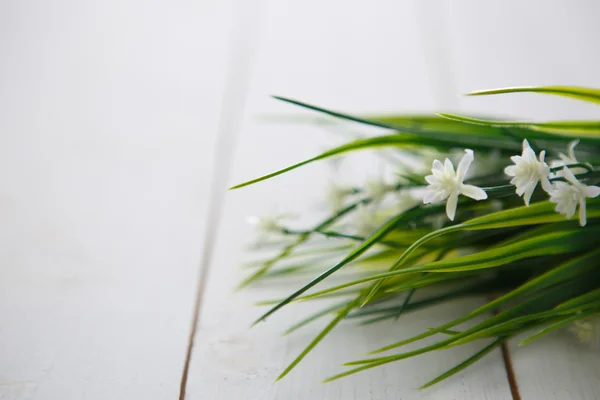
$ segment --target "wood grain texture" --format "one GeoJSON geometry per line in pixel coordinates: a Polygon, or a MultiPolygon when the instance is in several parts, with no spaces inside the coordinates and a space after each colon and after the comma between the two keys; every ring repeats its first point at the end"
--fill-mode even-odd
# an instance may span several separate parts
{"type": "MultiPolygon", "coordinates": [[[[292,172],[286,176],[228,193],[226,198],[200,314],[186,397],[190,399],[297,399],[316,398],[339,399],[511,399],[500,353],[496,352],[469,371],[427,391],[417,391],[419,386],[471,355],[475,347],[465,347],[391,365],[325,385],[318,382],[341,370],[340,364],[360,356],[380,345],[420,331],[481,304],[477,299],[431,309],[429,313],[408,315],[400,322],[366,328],[346,324],[334,332],[286,378],[275,384],[274,380],[323,326],[325,319],[286,338],[280,335],[289,325],[320,305],[306,304],[285,310],[251,330],[249,326],[262,310],[249,305],[256,301],[282,295],[309,278],[282,283],[283,287],[265,285],[237,293],[232,292],[244,273],[237,267],[248,255],[242,248],[254,239],[255,232],[244,222],[247,216],[277,211],[296,211],[313,216],[323,212],[316,195],[333,177],[325,162],[292,172]]],[[[413,3],[381,1],[374,4],[347,2],[336,4],[290,1],[272,1],[267,4],[256,69],[234,161],[231,183],[240,182],[312,155],[347,138],[334,135],[325,127],[311,127],[305,124],[261,123],[256,116],[273,115],[311,115],[267,98],[270,93],[296,98],[342,110],[358,112],[379,111],[433,111],[436,103],[424,65],[425,59],[414,39],[416,32],[413,3]],[[390,38],[396,38],[391,48],[390,38]]],[[[358,154],[345,163],[356,172],[355,179],[363,179],[377,173],[377,163],[364,163],[358,154]]],[[[354,126],[344,128],[354,133],[367,134],[372,132],[354,126]]]]}
{"type": "Polygon", "coordinates": [[[185,354],[196,279],[224,71],[226,39],[230,21],[229,3],[220,1],[129,2],[31,1],[1,3],[0,68],[0,205],[0,399],[143,399],[176,398],[185,354]]]}

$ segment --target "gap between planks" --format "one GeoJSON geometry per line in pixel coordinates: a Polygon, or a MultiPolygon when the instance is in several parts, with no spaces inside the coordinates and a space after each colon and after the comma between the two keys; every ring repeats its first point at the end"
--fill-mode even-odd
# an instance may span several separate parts
{"type": "MultiPolygon", "coordinates": [[[[204,231],[204,238],[199,266],[199,274],[193,308],[193,313],[183,369],[180,382],[179,400],[185,400],[189,370],[201,311],[202,303],[212,262],[216,235],[222,215],[224,200],[233,160],[233,155],[247,97],[250,80],[256,57],[261,15],[264,5],[264,0],[260,1],[258,7],[254,2],[252,8],[242,0],[233,0],[231,35],[228,41],[229,52],[224,93],[213,162],[213,169],[209,197],[208,216],[204,231]]],[[[521,400],[507,343],[503,343],[501,350],[504,365],[513,400],[521,400]]],[[[441,80],[437,76],[436,83],[437,89],[435,96],[441,104],[447,107],[457,106],[456,101],[448,94],[450,88],[456,86],[454,82],[446,87],[441,86],[441,80]]],[[[443,36],[443,32],[425,30],[421,39],[431,45],[432,39],[438,39],[443,36]]],[[[452,57],[448,54],[444,54],[447,64],[452,57]]],[[[446,15],[440,15],[439,18],[444,19],[446,15]]],[[[430,57],[433,49],[429,48],[430,57]]]]}
{"type": "MultiPolygon", "coordinates": [[[[511,358],[510,351],[507,340],[505,340],[500,347],[502,358],[506,373],[511,395],[514,400],[521,400],[521,398],[515,373],[511,358]]],[[[493,311],[494,316],[500,312],[497,309],[493,311]]],[[[491,301],[495,299],[494,297],[490,296],[487,300],[491,301]]]]}
{"type": "Polygon", "coordinates": [[[230,34],[227,47],[229,48],[225,78],[221,112],[214,153],[212,175],[209,196],[208,214],[205,227],[199,267],[199,274],[193,308],[193,312],[184,363],[180,383],[179,400],[185,399],[189,371],[200,315],[203,298],[212,262],[214,245],[223,210],[224,198],[226,193],[241,121],[249,89],[249,84],[255,62],[258,44],[261,14],[263,7],[263,1],[249,3],[242,0],[234,0],[232,4],[230,34]]]}
{"type": "Polygon", "coordinates": [[[507,341],[504,341],[501,346],[502,359],[504,364],[511,393],[513,400],[521,400],[521,398],[519,390],[515,372],[512,363],[510,352],[507,341]]]}

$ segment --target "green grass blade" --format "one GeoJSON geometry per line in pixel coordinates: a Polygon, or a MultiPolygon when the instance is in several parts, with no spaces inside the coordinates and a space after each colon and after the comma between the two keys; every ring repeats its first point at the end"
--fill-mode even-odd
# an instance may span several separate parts
{"type": "Polygon", "coordinates": [[[367,240],[353,251],[341,261],[292,294],[272,308],[255,321],[254,324],[262,321],[270,315],[292,301],[305,292],[334,273],[341,268],[357,258],[380,240],[384,236],[393,229],[406,217],[407,214],[401,214],[393,218],[389,221],[367,240]]]}
{"type": "Polygon", "coordinates": [[[344,307],[349,303],[345,301],[341,303],[337,303],[318,312],[313,314],[306,318],[293,325],[283,333],[287,335],[301,328],[318,319],[335,311],[339,310],[344,307]]]}
{"type": "Polygon", "coordinates": [[[339,312],[337,316],[319,333],[291,364],[277,377],[276,381],[278,381],[285,377],[313,348],[317,346],[320,341],[350,312],[357,302],[356,301],[350,303],[346,308],[339,312]]]}
{"type": "Polygon", "coordinates": [[[559,322],[553,324],[528,337],[520,342],[518,346],[523,346],[535,340],[564,326],[586,317],[592,314],[592,312],[582,312],[566,318],[559,322]]]}
{"type": "Polygon", "coordinates": [[[388,129],[396,130],[398,128],[386,123],[374,121],[367,119],[351,116],[350,115],[334,111],[323,108],[306,103],[291,99],[279,96],[271,96],[275,99],[298,106],[304,108],[324,114],[337,118],[366,125],[378,127],[388,129]]]}
{"type": "Polygon", "coordinates": [[[507,339],[501,338],[496,340],[456,366],[420,387],[421,390],[429,387],[435,384],[444,380],[468,367],[489,353],[493,350],[501,345],[507,339]]]}
{"type": "Polygon", "coordinates": [[[600,89],[580,87],[560,86],[542,86],[540,87],[513,87],[487,90],[475,91],[468,94],[470,96],[475,96],[499,94],[514,93],[524,92],[529,93],[537,93],[554,95],[572,98],[579,100],[600,104],[600,89]]]}
{"type": "Polygon", "coordinates": [[[440,113],[439,115],[446,118],[467,123],[484,126],[499,127],[514,127],[530,129],[546,133],[550,135],[562,135],[568,137],[577,137],[582,136],[582,139],[600,140],[600,121],[561,121],[537,123],[521,121],[507,121],[485,120],[478,119],[452,114],[440,113]]]}
{"type": "Polygon", "coordinates": [[[402,269],[399,274],[407,274],[421,272],[459,272],[479,270],[495,267],[526,258],[537,256],[567,254],[588,248],[599,240],[596,235],[600,232],[600,228],[586,230],[564,231],[550,233],[511,244],[467,255],[444,260],[431,262],[424,265],[402,269]]]}

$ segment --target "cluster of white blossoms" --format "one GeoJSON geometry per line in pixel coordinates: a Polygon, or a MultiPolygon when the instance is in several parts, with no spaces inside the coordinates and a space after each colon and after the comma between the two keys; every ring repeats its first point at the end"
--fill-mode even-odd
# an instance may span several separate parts
{"type": "MultiPolygon", "coordinates": [[[[530,200],[536,188],[540,183],[542,188],[550,197],[550,201],[556,204],[555,210],[569,219],[573,217],[579,207],[579,221],[581,226],[586,225],[586,198],[593,198],[600,195],[600,186],[589,186],[579,181],[567,165],[578,163],[574,154],[575,141],[569,147],[568,156],[560,154],[562,162],[553,165],[563,168],[554,175],[567,181],[557,181],[551,182],[552,174],[551,169],[545,161],[545,151],[541,151],[538,158],[527,140],[523,140],[523,154],[510,157],[514,164],[504,169],[505,174],[512,177],[510,184],[515,186],[517,195],[523,197],[526,206],[530,205],[530,200]]],[[[423,200],[425,204],[442,202],[446,200],[446,212],[449,219],[454,221],[458,197],[461,194],[476,200],[483,200],[488,198],[486,192],[481,188],[463,183],[468,170],[474,159],[473,150],[466,149],[464,154],[455,172],[452,162],[448,159],[443,163],[437,159],[433,161],[432,174],[424,177],[428,184],[423,200]]]]}

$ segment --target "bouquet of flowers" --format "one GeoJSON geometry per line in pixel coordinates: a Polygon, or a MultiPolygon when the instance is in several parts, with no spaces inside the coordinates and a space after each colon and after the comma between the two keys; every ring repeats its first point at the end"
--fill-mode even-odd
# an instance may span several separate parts
{"type": "MultiPolygon", "coordinates": [[[[524,344],[563,327],[570,327],[581,340],[597,344],[600,337],[600,186],[600,125],[600,121],[557,121],[537,123],[474,118],[448,114],[413,116],[389,116],[365,118],[351,116],[285,98],[277,99],[349,122],[386,128],[388,134],[359,139],[332,149],[307,160],[233,187],[238,189],[279,175],[306,164],[360,150],[384,148],[392,152],[397,168],[394,182],[372,182],[363,187],[333,185],[324,196],[331,205],[331,215],[306,230],[286,228],[278,217],[255,220],[263,230],[281,239],[278,254],[259,263],[242,284],[302,272],[314,272],[314,279],[276,303],[255,322],[259,322],[293,302],[334,298],[340,300],[292,326],[290,332],[321,318],[330,317],[330,322],[282,373],[279,380],[293,369],[342,320],[351,319],[366,324],[400,317],[403,313],[419,311],[433,304],[471,295],[486,295],[488,303],[456,319],[373,351],[373,357],[349,362],[347,370],[326,380],[333,380],[391,362],[484,339],[485,345],[469,358],[423,386],[430,386],[464,369],[511,338],[528,331],[524,344]],[[341,269],[356,271],[352,277],[334,285],[316,287],[341,269]],[[411,351],[401,351],[404,345],[440,334],[443,339],[411,351]],[[306,262],[290,267],[283,262],[295,254],[305,254],[306,262]],[[414,165],[430,164],[430,171],[424,172],[414,165]],[[464,322],[472,322],[466,329],[457,329],[464,322]],[[328,237],[325,247],[318,237],[328,237]],[[414,293],[430,293],[424,297],[414,293]]],[[[529,92],[560,96],[600,104],[600,89],[554,86],[510,88],[475,92],[470,95],[529,92]]]]}

